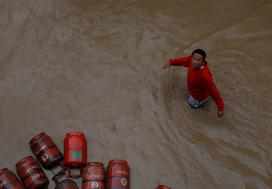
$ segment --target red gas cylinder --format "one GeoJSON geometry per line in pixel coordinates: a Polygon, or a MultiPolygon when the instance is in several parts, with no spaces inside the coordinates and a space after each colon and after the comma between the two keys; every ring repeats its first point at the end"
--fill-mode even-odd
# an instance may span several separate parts
{"type": "Polygon", "coordinates": [[[6,168],[2,168],[4,169],[0,169],[0,189],[24,189],[24,186],[23,185],[19,180],[14,173],[6,168]]]}
{"type": "Polygon", "coordinates": [[[106,185],[107,189],[130,189],[130,172],[129,167],[126,161],[124,160],[110,160],[107,169],[107,180],[106,185]]]}
{"type": "Polygon", "coordinates": [[[172,189],[169,187],[164,185],[160,185],[155,189],[172,189]]]}
{"type": "Polygon", "coordinates": [[[103,163],[97,162],[89,162],[86,166],[82,168],[82,189],[104,189],[105,187],[105,182],[104,184],[105,178],[105,171],[103,163]]]}
{"type": "Polygon", "coordinates": [[[67,178],[64,171],[62,171],[57,174],[53,176],[52,180],[54,181],[56,185],[55,189],[79,189],[79,188],[76,183],[72,180],[67,178]]]}
{"type": "Polygon", "coordinates": [[[80,167],[84,166],[87,162],[87,142],[84,134],[80,132],[71,132],[67,134],[64,140],[64,165],[68,167],[68,176],[71,177],[80,177],[81,175],[80,171],[80,167]]]}
{"type": "Polygon", "coordinates": [[[31,139],[29,143],[32,151],[41,164],[45,169],[49,169],[53,168],[58,165],[59,165],[62,160],[63,160],[63,156],[59,149],[50,137],[44,133],[40,133],[40,134],[31,139]]]}
{"type": "Polygon", "coordinates": [[[16,169],[19,176],[22,181],[27,189],[38,189],[46,187],[49,183],[49,181],[47,177],[39,164],[39,162],[31,156],[28,156],[16,163],[16,169]]]}

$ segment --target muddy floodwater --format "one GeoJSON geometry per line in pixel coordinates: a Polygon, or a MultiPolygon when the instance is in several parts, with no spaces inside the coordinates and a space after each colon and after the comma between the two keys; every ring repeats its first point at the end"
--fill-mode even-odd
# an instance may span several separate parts
{"type": "MultiPolygon", "coordinates": [[[[85,133],[88,143],[88,161],[100,161],[106,166],[111,159],[124,159],[128,161],[131,171],[131,189],[154,189],[159,183],[167,185],[174,189],[272,189],[272,19],[272,0],[266,0],[207,0],[203,1],[191,0],[98,0],[0,0],[0,168],[6,167],[15,172],[15,163],[31,153],[28,141],[40,132],[46,132],[63,151],[64,136],[71,131],[80,131],[85,133]],[[201,109],[191,109],[186,102],[188,94],[186,79],[187,75],[186,69],[181,67],[172,67],[167,70],[162,70],[163,63],[170,58],[188,55],[196,48],[204,48],[207,53],[207,60],[215,82],[225,102],[225,115],[221,118],[217,118],[215,102],[211,100],[201,109]]],[[[50,171],[46,171],[48,178],[52,178],[50,171]]],[[[49,189],[53,189],[55,185],[51,182],[49,189]]]]}

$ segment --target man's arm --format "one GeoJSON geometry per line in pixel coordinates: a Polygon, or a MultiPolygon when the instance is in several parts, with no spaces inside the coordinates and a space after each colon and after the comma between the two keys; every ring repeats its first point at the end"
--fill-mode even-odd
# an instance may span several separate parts
{"type": "Polygon", "coordinates": [[[207,88],[211,97],[215,102],[217,106],[217,113],[219,117],[223,116],[224,112],[224,102],[214,82],[211,74],[209,72],[205,77],[204,82],[203,82],[205,86],[205,88],[207,88]]]}
{"type": "Polygon", "coordinates": [[[173,59],[169,59],[163,66],[163,69],[167,69],[171,66],[178,66],[189,67],[190,61],[191,63],[192,56],[184,56],[186,57],[181,57],[173,59]]]}

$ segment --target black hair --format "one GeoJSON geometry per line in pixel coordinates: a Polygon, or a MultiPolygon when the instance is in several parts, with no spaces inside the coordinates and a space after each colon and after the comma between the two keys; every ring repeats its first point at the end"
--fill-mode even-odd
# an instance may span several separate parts
{"type": "Polygon", "coordinates": [[[195,53],[202,55],[204,61],[206,57],[206,52],[202,49],[195,49],[192,53],[192,55],[195,53]]]}

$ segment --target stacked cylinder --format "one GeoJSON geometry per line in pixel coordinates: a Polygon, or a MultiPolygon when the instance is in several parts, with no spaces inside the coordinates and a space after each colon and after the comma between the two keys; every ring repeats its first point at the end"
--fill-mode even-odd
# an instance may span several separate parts
{"type": "Polygon", "coordinates": [[[64,180],[58,184],[57,183],[55,189],[79,189],[79,188],[75,182],[73,180],[69,179],[66,179],[64,180]]]}
{"type": "Polygon", "coordinates": [[[80,170],[82,166],[86,165],[87,161],[87,142],[84,134],[80,132],[71,132],[67,134],[64,140],[64,165],[68,167],[68,176],[71,177],[79,177],[82,175],[81,174],[80,170]]]}
{"type": "Polygon", "coordinates": [[[46,187],[49,183],[49,181],[47,177],[39,164],[39,162],[31,156],[27,156],[16,163],[16,168],[18,175],[24,184],[27,189],[37,189],[46,187]]]}
{"type": "Polygon", "coordinates": [[[45,169],[50,169],[60,164],[60,163],[63,159],[63,154],[61,153],[59,149],[50,137],[44,133],[41,133],[31,139],[29,143],[30,146],[33,153],[45,169]]]}
{"type": "Polygon", "coordinates": [[[160,185],[155,189],[172,189],[169,187],[164,185],[160,185]]]}
{"type": "Polygon", "coordinates": [[[0,189],[24,189],[24,186],[23,185],[19,180],[14,173],[6,168],[2,168],[4,169],[0,169],[0,189]]]}
{"type": "Polygon", "coordinates": [[[130,170],[128,164],[125,160],[110,160],[108,164],[107,171],[107,177],[106,188],[109,189],[130,189],[130,170]]]}
{"type": "Polygon", "coordinates": [[[54,181],[56,186],[55,189],[79,189],[79,188],[76,183],[72,180],[67,178],[65,174],[66,173],[62,171],[57,174],[53,176],[52,180],[54,181]]]}
{"type": "Polygon", "coordinates": [[[104,184],[105,178],[105,171],[103,163],[99,162],[88,162],[86,166],[82,168],[82,189],[104,189],[105,187],[105,182],[104,184]]]}

